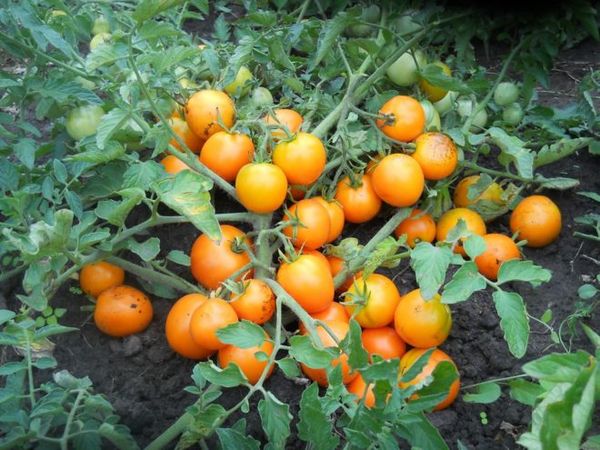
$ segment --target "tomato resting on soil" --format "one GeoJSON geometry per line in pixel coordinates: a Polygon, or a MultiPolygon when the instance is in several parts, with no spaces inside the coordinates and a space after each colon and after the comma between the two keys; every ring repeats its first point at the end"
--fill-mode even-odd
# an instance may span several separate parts
{"type": "Polygon", "coordinates": [[[143,331],[149,326],[153,316],[153,308],[149,299],[144,293],[133,287],[124,285],[112,287],[104,291],[98,296],[94,312],[94,321],[99,330],[110,336],[117,337],[123,337],[143,331]]]}

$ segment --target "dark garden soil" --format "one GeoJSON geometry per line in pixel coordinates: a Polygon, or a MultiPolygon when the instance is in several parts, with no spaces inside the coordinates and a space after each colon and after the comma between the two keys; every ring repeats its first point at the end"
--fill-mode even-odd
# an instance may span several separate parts
{"type": "MultiPolygon", "coordinates": [[[[83,296],[71,292],[69,288],[78,284],[74,281],[59,292],[54,301],[54,306],[68,308],[63,324],[80,327],[81,331],[57,337],[55,354],[61,369],[67,369],[77,376],[90,376],[97,391],[107,396],[141,445],[147,444],[180,416],[196,398],[182,389],[191,383],[190,374],[195,362],[179,357],[170,350],[164,337],[164,324],[171,302],[163,299],[154,299],[155,316],[152,324],[144,333],[122,340],[110,338],[97,330],[87,313],[80,311],[80,306],[88,304],[83,296]]],[[[452,307],[454,325],[450,337],[442,347],[458,364],[464,386],[492,378],[509,376],[519,372],[522,363],[546,353],[560,350],[558,346],[551,346],[549,335],[543,326],[533,322],[528,354],[521,360],[515,360],[509,353],[500,330],[490,291],[475,295],[470,301],[452,307]]],[[[587,256],[600,261],[600,247],[595,243],[574,238],[574,217],[593,211],[595,204],[573,191],[547,193],[558,204],[563,214],[563,229],[558,241],[542,249],[525,249],[526,257],[553,271],[553,279],[536,290],[520,284],[513,287],[526,299],[529,312],[539,318],[547,308],[553,309],[555,326],[573,311],[577,287],[595,276],[600,270],[587,256]]],[[[439,429],[450,446],[455,448],[457,440],[474,449],[493,449],[516,448],[515,437],[525,430],[530,420],[531,409],[522,406],[504,394],[496,403],[489,405],[466,404],[459,399],[451,408],[430,415],[430,419],[439,429]],[[481,417],[485,413],[487,424],[481,417]]],[[[562,52],[552,73],[550,89],[539,94],[543,104],[563,106],[575,100],[576,80],[582,78],[591,67],[600,68],[600,50],[595,42],[584,42],[574,49],[562,52]]],[[[542,170],[544,175],[573,177],[581,180],[581,191],[600,191],[600,159],[591,157],[586,148],[577,155],[542,170]]],[[[191,225],[164,226],[153,231],[160,238],[162,249],[178,249],[187,253],[199,232],[191,225]]],[[[292,414],[297,415],[301,388],[296,381],[289,380],[276,371],[264,386],[291,406],[292,414]]],[[[403,294],[416,287],[414,278],[405,261],[399,268],[387,272],[394,280],[403,294]]],[[[346,226],[345,236],[353,235],[365,243],[386,220],[382,219],[360,226],[346,226]]],[[[248,434],[264,440],[254,402],[248,415],[248,434]]],[[[226,391],[220,400],[226,407],[235,404],[244,392],[237,389],[226,391]]],[[[218,212],[234,208],[221,192],[217,191],[215,201],[218,212]]],[[[489,225],[489,231],[508,233],[506,217],[489,225]]],[[[293,435],[289,442],[289,448],[302,447],[293,435]]],[[[600,329],[600,321],[597,315],[591,323],[596,329],[600,329]]],[[[573,346],[587,345],[583,339],[576,338],[573,346]]],[[[191,280],[185,268],[181,274],[191,280]]],[[[128,282],[135,285],[135,280],[129,277],[128,282]]],[[[6,298],[15,298],[12,292],[6,298]]]]}

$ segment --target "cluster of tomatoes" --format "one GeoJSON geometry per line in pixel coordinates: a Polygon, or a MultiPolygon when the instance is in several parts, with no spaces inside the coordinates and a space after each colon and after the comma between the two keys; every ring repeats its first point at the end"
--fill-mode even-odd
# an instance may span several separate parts
{"type": "MultiPolygon", "coordinates": [[[[427,180],[436,181],[452,176],[458,165],[459,156],[453,141],[441,132],[424,132],[426,117],[422,105],[410,96],[397,95],[382,106],[377,126],[390,140],[415,143],[413,154],[393,153],[371,161],[364,172],[340,179],[333,199],[320,196],[304,198],[307,187],[319,180],[328,161],[325,146],[318,137],[300,130],[304,118],[292,109],[277,109],[262,119],[272,140],[271,162],[254,162],[254,143],[249,135],[227,131],[235,122],[235,104],[225,92],[207,89],[194,93],[187,102],[184,118],[177,112],[169,119],[171,128],[191,150],[199,153],[200,162],[228,182],[234,183],[239,200],[248,211],[259,214],[271,213],[283,206],[289,190],[296,201],[285,210],[281,230],[292,245],[276,270],[275,279],[304,310],[318,321],[317,332],[324,346],[334,346],[348,334],[351,316],[362,326],[362,344],[371,356],[378,355],[384,359],[400,358],[400,372],[404,373],[428,348],[440,346],[449,335],[452,323],[451,312],[438,295],[424,300],[418,288],[402,296],[391,279],[379,273],[351,275],[336,292],[333,277],[347,267],[346,261],[336,256],[323,254],[320,250],[340,237],[346,222],[363,223],[375,217],[384,202],[394,207],[412,207],[420,200],[427,180]],[[406,353],[407,344],[415,348],[406,353]]],[[[194,243],[190,255],[192,275],[211,295],[188,294],[174,304],[166,320],[166,337],[172,349],[186,358],[204,359],[218,351],[217,362],[222,368],[235,362],[252,384],[258,382],[273,351],[273,344],[268,335],[261,346],[249,348],[227,345],[220,340],[217,331],[242,319],[262,325],[271,319],[275,310],[275,297],[268,284],[252,277],[252,252],[254,244],[244,231],[224,223],[221,227],[222,239],[216,242],[201,234],[194,243]]],[[[406,244],[412,247],[421,242],[445,241],[449,232],[463,220],[469,233],[483,236],[487,249],[474,259],[481,273],[492,281],[496,279],[499,267],[504,261],[521,257],[519,249],[511,237],[496,233],[486,234],[486,224],[480,215],[468,207],[482,200],[502,203],[503,188],[495,182],[476,198],[469,195],[469,189],[480,177],[475,175],[460,180],[454,192],[455,208],[444,213],[436,223],[431,215],[416,208],[394,231],[397,236],[406,235],[406,244]]],[[[113,336],[123,336],[143,330],[152,318],[152,305],[142,293],[123,284],[123,271],[103,261],[82,269],[81,286],[85,292],[98,297],[95,319],[99,329],[113,336]],[[93,276],[97,283],[104,271],[114,278],[99,289],[89,289],[86,280],[93,276]],[[127,291],[136,300],[111,309],[127,291]]],[[[554,240],[560,231],[560,211],[546,196],[527,197],[515,208],[510,221],[511,231],[532,246],[543,246],[554,240]]],[[[341,366],[344,384],[370,407],[374,404],[374,394],[358,373],[351,371],[344,353],[332,362],[341,366]]],[[[453,361],[443,351],[436,349],[421,373],[408,384],[418,383],[432,373],[440,361],[453,361]]],[[[304,374],[321,385],[327,385],[327,371],[301,364],[304,374]]],[[[171,154],[161,161],[168,173],[190,169],[171,154]]],[[[440,409],[450,405],[458,393],[459,383],[456,379],[447,398],[436,407],[440,409]]],[[[459,240],[454,250],[466,255],[459,240]]],[[[300,322],[300,333],[307,334],[307,328],[300,322]]],[[[181,148],[174,138],[172,146],[181,148]]]]}

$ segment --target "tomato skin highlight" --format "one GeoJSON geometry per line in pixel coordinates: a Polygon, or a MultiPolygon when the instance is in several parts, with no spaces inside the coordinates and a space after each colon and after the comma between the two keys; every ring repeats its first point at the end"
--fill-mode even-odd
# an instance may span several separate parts
{"type": "Polygon", "coordinates": [[[381,208],[382,201],[377,195],[373,187],[372,179],[370,175],[365,174],[360,177],[358,186],[354,187],[351,183],[350,178],[347,176],[338,183],[335,196],[335,200],[341,204],[344,212],[345,220],[351,223],[363,223],[369,221],[377,215],[381,208]]]}
{"type": "Polygon", "coordinates": [[[394,319],[394,313],[401,298],[398,289],[391,279],[381,274],[373,273],[365,279],[363,276],[357,277],[344,296],[344,302],[348,315],[354,318],[363,328],[379,328],[389,325],[394,319]],[[362,297],[363,295],[367,297],[366,302],[362,306],[347,304],[362,297]]]}
{"type": "Polygon", "coordinates": [[[235,186],[238,197],[243,206],[249,211],[260,214],[270,213],[276,210],[284,203],[288,187],[288,183],[285,174],[278,166],[268,163],[253,163],[245,165],[241,168],[236,177],[235,186]]]}
{"type": "Polygon", "coordinates": [[[171,308],[168,314],[165,325],[165,332],[168,343],[173,351],[186,358],[199,360],[208,358],[214,351],[205,348],[197,344],[192,338],[190,331],[190,326],[191,318],[196,309],[206,301],[207,297],[201,294],[193,293],[181,297],[171,308]]]}
{"type": "Polygon", "coordinates": [[[393,121],[390,125],[381,119],[376,120],[377,125],[386,136],[399,141],[410,142],[421,134],[424,130],[426,119],[425,112],[421,104],[413,98],[408,96],[395,96],[383,105],[378,112],[383,115],[393,115],[393,121]]]}
{"type": "Polygon", "coordinates": [[[205,140],[218,131],[222,131],[222,127],[218,123],[219,118],[228,129],[232,126],[235,120],[235,106],[233,101],[225,92],[209,89],[205,89],[196,92],[189,98],[185,108],[185,114],[186,120],[192,132],[200,138],[205,140]]]}
{"type": "Polygon", "coordinates": [[[125,274],[124,270],[120,267],[104,261],[98,261],[98,262],[85,265],[82,268],[79,276],[80,286],[83,292],[93,297],[98,297],[104,290],[124,284],[125,274]]]}
{"type": "Polygon", "coordinates": [[[421,167],[415,159],[410,156],[403,154],[390,154],[381,160],[372,173],[373,187],[378,197],[388,204],[398,207],[404,207],[414,205],[419,199],[424,189],[425,181],[421,167]]]}
{"type": "Polygon", "coordinates": [[[527,246],[536,248],[545,246],[551,243],[558,238],[562,227],[562,221],[560,209],[550,198],[540,195],[532,195],[522,200],[512,212],[510,218],[510,229],[513,234],[518,233],[518,240],[527,240],[527,246]]]}
{"type": "Polygon", "coordinates": [[[330,221],[329,214],[325,207],[315,199],[304,199],[291,206],[283,219],[287,221],[299,220],[300,224],[287,226],[283,229],[283,233],[290,238],[294,246],[298,248],[305,248],[309,250],[314,250],[322,246],[326,243],[329,236],[330,226],[330,221]]]}
{"type": "Polygon", "coordinates": [[[302,132],[298,132],[294,138],[290,141],[281,141],[274,147],[272,159],[274,164],[278,166],[284,171],[289,184],[308,185],[316,181],[322,173],[325,167],[327,154],[324,146],[321,140],[312,134],[302,132]]]}
{"type": "Polygon", "coordinates": [[[406,351],[406,343],[402,340],[393,327],[389,326],[377,328],[368,328],[363,330],[361,338],[363,346],[371,358],[375,355],[377,355],[386,360],[402,357],[406,351]]]}
{"type": "Polygon", "coordinates": [[[223,131],[219,131],[209,137],[202,147],[200,155],[200,160],[203,164],[228,182],[233,182],[237,176],[242,167],[251,162],[254,156],[255,147],[250,137],[246,134],[236,133],[231,134],[223,131]]]}
{"type": "Polygon", "coordinates": [[[151,301],[144,293],[137,289],[126,285],[121,285],[110,288],[104,291],[98,296],[94,313],[94,321],[98,329],[104,333],[113,337],[125,337],[145,330],[149,325],[153,317],[153,309],[151,301]]]}

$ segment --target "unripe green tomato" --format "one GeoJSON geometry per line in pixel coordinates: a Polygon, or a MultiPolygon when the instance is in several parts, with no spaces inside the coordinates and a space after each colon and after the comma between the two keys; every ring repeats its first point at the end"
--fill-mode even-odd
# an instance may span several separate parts
{"type": "Polygon", "coordinates": [[[104,110],[98,105],[85,105],[71,110],[67,115],[65,124],[67,132],[73,139],[80,140],[88,136],[95,134],[98,127],[104,114],[104,110]]]}
{"type": "Polygon", "coordinates": [[[473,103],[471,99],[465,98],[459,98],[456,103],[457,107],[457,111],[460,117],[464,119],[470,116],[473,110],[473,103]]]}
{"type": "Polygon", "coordinates": [[[439,114],[430,101],[426,100],[422,100],[421,104],[425,113],[426,118],[425,125],[425,131],[441,131],[441,120],[439,114]]]}
{"type": "Polygon", "coordinates": [[[232,82],[223,88],[227,93],[231,95],[238,94],[243,95],[247,94],[250,88],[246,83],[253,78],[252,72],[245,66],[241,66],[237,73],[235,78],[233,82],[232,82]]]}
{"type": "Polygon", "coordinates": [[[96,18],[93,24],[92,31],[92,35],[97,35],[103,33],[110,33],[110,26],[108,20],[103,16],[99,16],[101,17],[96,18]]]}
{"type": "Polygon", "coordinates": [[[267,106],[273,104],[273,97],[270,91],[263,87],[258,87],[253,90],[252,95],[252,102],[257,106],[267,106]]]}
{"type": "Polygon", "coordinates": [[[413,52],[406,52],[399,57],[387,70],[387,74],[391,81],[397,85],[406,87],[414,84],[418,81],[419,77],[418,69],[426,65],[427,62],[425,54],[420,50],[416,50],[413,52]]]}
{"type": "Polygon", "coordinates": [[[93,90],[96,86],[97,85],[93,82],[80,76],[76,76],[74,80],[75,81],[83,87],[89,90],[93,90]]]}
{"type": "Polygon", "coordinates": [[[514,103],[504,108],[502,116],[503,117],[503,121],[512,126],[516,126],[519,125],[524,115],[521,105],[518,103],[514,103]]]}
{"type": "Polygon", "coordinates": [[[89,46],[91,51],[92,51],[100,45],[104,43],[109,42],[113,36],[109,33],[99,33],[94,36],[91,40],[89,46]]]}
{"type": "Polygon", "coordinates": [[[507,106],[517,101],[519,94],[519,89],[517,85],[511,82],[501,82],[496,88],[494,92],[494,100],[497,105],[502,106],[507,106]]]}
{"type": "Polygon", "coordinates": [[[486,108],[484,108],[475,115],[472,122],[471,131],[478,131],[483,128],[484,128],[486,124],[488,119],[488,115],[485,109],[486,108]]]}
{"type": "Polygon", "coordinates": [[[440,100],[432,104],[440,115],[443,115],[454,108],[456,99],[458,95],[455,91],[448,91],[448,93],[440,100]]]}

